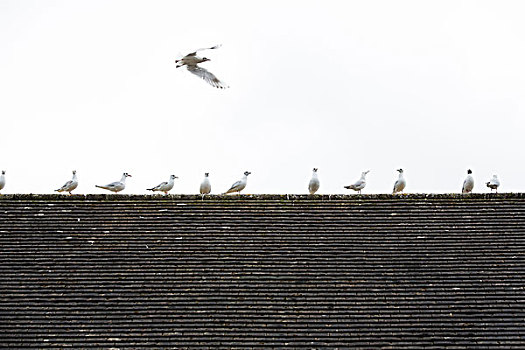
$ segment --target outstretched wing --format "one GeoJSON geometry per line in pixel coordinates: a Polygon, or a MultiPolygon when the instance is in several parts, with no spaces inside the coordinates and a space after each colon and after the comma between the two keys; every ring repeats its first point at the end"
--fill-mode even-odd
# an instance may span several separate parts
{"type": "Polygon", "coordinates": [[[195,56],[197,53],[197,52],[205,50],[217,49],[221,47],[223,45],[219,45],[221,44],[210,47],[204,48],[200,48],[186,55],[185,57],[191,56],[195,56]]]}
{"type": "Polygon", "coordinates": [[[207,50],[217,49],[221,47],[223,45],[219,44],[217,45],[215,45],[211,47],[204,48],[200,48],[198,49],[194,52],[191,54],[195,54],[200,51],[207,50]]]}
{"type": "Polygon", "coordinates": [[[187,70],[193,74],[201,78],[211,85],[217,88],[221,88],[222,89],[227,88],[229,87],[222,82],[213,74],[207,70],[201,67],[194,65],[187,65],[187,70]]]}

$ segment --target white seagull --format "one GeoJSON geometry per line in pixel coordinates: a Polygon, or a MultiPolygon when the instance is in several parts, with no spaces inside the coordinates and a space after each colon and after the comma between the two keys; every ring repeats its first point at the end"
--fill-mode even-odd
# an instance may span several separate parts
{"type": "Polygon", "coordinates": [[[170,175],[170,178],[168,182],[163,182],[156,186],[146,190],[153,191],[157,191],[164,192],[166,196],[170,190],[174,187],[174,179],[178,178],[178,177],[174,175],[170,175]]]}
{"type": "Polygon", "coordinates": [[[246,187],[247,183],[247,176],[251,174],[251,172],[247,171],[245,171],[242,179],[234,183],[229,190],[222,194],[227,194],[232,193],[237,191],[240,196],[240,192],[246,187]]]}
{"type": "Polygon", "coordinates": [[[5,170],[2,170],[0,177],[0,190],[2,190],[5,186],[6,181],[5,178],[5,170]]]}
{"type": "Polygon", "coordinates": [[[308,188],[310,195],[313,195],[318,190],[320,186],[320,182],[317,174],[318,168],[313,168],[312,177],[309,183],[308,188]]]}
{"type": "Polygon", "coordinates": [[[217,88],[224,89],[229,87],[225,83],[221,81],[213,74],[204,68],[197,65],[204,62],[211,60],[209,58],[196,56],[198,51],[207,50],[218,49],[221,45],[217,45],[212,47],[206,48],[202,48],[188,54],[180,59],[175,60],[175,63],[177,63],[176,68],[186,65],[187,70],[193,74],[201,78],[211,85],[217,88]]]}
{"type": "Polygon", "coordinates": [[[399,176],[394,185],[393,190],[393,194],[403,191],[406,185],[406,181],[403,176],[403,169],[398,169],[397,171],[399,172],[399,176]]]}
{"type": "Polygon", "coordinates": [[[205,173],[205,176],[200,186],[200,192],[202,196],[209,194],[211,191],[211,185],[209,179],[209,173],[205,173]]]}
{"type": "Polygon", "coordinates": [[[493,175],[492,179],[488,182],[486,183],[487,187],[491,188],[491,193],[493,189],[495,189],[497,194],[497,190],[500,185],[500,182],[497,176],[498,175],[493,175]]]}
{"type": "Polygon", "coordinates": [[[462,189],[462,193],[464,194],[472,192],[474,185],[474,180],[471,174],[472,174],[472,172],[469,168],[467,172],[467,176],[465,179],[463,183],[462,189]]]}
{"type": "Polygon", "coordinates": [[[349,189],[351,189],[359,192],[359,194],[361,194],[361,190],[365,188],[366,184],[366,176],[369,172],[369,169],[368,171],[362,172],[361,176],[359,180],[353,184],[348,186],[344,186],[344,188],[349,189]]]}
{"type": "Polygon", "coordinates": [[[76,170],[73,170],[72,172],[73,176],[71,180],[67,181],[62,187],[54,191],[59,192],[68,192],[71,196],[71,192],[78,187],[78,180],[76,174],[76,170]]]}
{"type": "Polygon", "coordinates": [[[104,186],[96,185],[96,187],[108,190],[116,193],[121,191],[125,189],[126,185],[125,183],[127,177],[131,177],[131,175],[127,173],[123,173],[122,177],[120,181],[113,182],[104,186]]]}

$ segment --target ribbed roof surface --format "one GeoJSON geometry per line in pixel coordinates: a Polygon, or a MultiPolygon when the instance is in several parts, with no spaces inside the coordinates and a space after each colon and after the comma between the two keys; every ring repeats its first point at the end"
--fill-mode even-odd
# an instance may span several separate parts
{"type": "Polygon", "coordinates": [[[191,348],[244,348],[293,347],[422,348],[525,348],[525,196],[520,194],[493,195],[325,196],[273,196],[209,197],[203,200],[198,196],[108,196],[0,195],[0,345],[10,348],[191,348]]]}

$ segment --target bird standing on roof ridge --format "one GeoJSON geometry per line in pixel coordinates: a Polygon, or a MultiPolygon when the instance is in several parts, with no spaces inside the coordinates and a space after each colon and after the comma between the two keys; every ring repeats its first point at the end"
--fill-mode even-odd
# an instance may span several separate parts
{"type": "Polygon", "coordinates": [[[406,181],[404,178],[403,173],[404,173],[403,169],[398,169],[397,171],[399,172],[399,176],[394,185],[393,190],[393,194],[403,191],[406,185],[406,181]]]}
{"type": "Polygon", "coordinates": [[[200,186],[200,193],[203,197],[211,192],[211,184],[209,180],[209,173],[205,173],[204,179],[203,180],[200,186]]]}
{"type": "Polygon", "coordinates": [[[500,182],[497,176],[498,175],[493,175],[492,179],[488,182],[486,182],[486,186],[490,188],[491,188],[491,193],[493,189],[495,189],[497,194],[497,190],[500,185],[500,182]]]}
{"type": "Polygon", "coordinates": [[[221,81],[213,74],[204,68],[198,66],[198,64],[211,60],[205,57],[201,57],[197,56],[197,51],[217,49],[221,46],[217,45],[212,47],[206,48],[202,48],[188,54],[180,59],[175,60],[175,63],[177,63],[176,68],[186,65],[187,70],[193,74],[201,78],[211,85],[217,88],[224,89],[229,87],[221,81]]]}
{"type": "Polygon", "coordinates": [[[5,186],[6,182],[5,177],[5,170],[2,170],[0,177],[0,190],[2,190],[5,186]]]}
{"type": "Polygon", "coordinates": [[[462,189],[462,193],[465,194],[472,192],[474,185],[474,180],[471,174],[472,174],[472,172],[469,168],[467,172],[467,176],[465,179],[463,183],[462,189]]]}
{"type": "Polygon", "coordinates": [[[166,196],[170,190],[174,187],[174,179],[179,177],[174,175],[170,175],[170,178],[168,182],[163,182],[156,186],[146,190],[153,191],[157,191],[164,192],[166,196]]]}
{"type": "Polygon", "coordinates": [[[237,191],[240,196],[240,192],[246,187],[247,183],[247,176],[251,174],[251,172],[247,171],[245,171],[243,176],[242,179],[234,183],[229,190],[222,194],[227,194],[232,193],[237,191]]]}
{"type": "Polygon", "coordinates": [[[369,172],[369,170],[368,170],[364,172],[363,171],[359,180],[353,184],[348,186],[344,186],[344,188],[353,190],[358,191],[359,194],[361,194],[361,190],[365,188],[366,184],[366,176],[369,172]]]}
{"type": "Polygon", "coordinates": [[[320,186],[320,182],[317,174],[318,168],[313,168],[312,175],[312,176],[309,182],[308,188],[310,195],[312,195],[316,193],[320,186]]]}
{"type": "Polygon", "coordinates": [[[59,192],[68,192],[70,196],[71,195],[73,190],[77,188],[78,184],[78,180],[76,174],[76,170],[73,170],[72,172],[73,176],[71,180],[67,181],[62,187],[54,191],[59,192]]]}
{"type": "Polygon", "coordinates": [[[103,186],[97,185],[95,185],[96,187],[108,190],[116,193],[121,191],[125,189],[126,185],[126,179],[127,177],[131,177],[131,175],[127,173],[123,173],[122,177],[120,181],[113,182],[109,184],[103,186]]]}

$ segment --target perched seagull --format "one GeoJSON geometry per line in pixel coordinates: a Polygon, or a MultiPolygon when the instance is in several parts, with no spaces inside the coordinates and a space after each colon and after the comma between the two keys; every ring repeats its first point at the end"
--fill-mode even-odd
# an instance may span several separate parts
{"type": "Polygon", "coordinates": [[[474,185],[474,180],[471,174],[472,174],[472,170],[468,169],[467,174],[468,174],[465,180],[464,181],[462,189],[462,193],[464,193],[464,194],[472,192],[474,185]]]}
{"type": "Polygon", "coordinates": [[[397,193],[398,192],[402,192],[404,189],[406,185],[406,181],[403,176],[403,169],[399,169],[397,170],[399,173],[399,177],[396,181],[393,188],[393,194],[397,193]]]}
{"type": "Polygon", "coordinates": [[[109,190],[116,193],[121,191],[125,189],[126,183],[125,185],[126,179],[127,177],[131,177],[131,175],[127,173],[123,173],[122,177],[120,181],[113,182],[104,186],[96,185],[96,187],[109,190]]]}
{"type": "Polygon", "coordinates": [[[205,173],[205,176],[200,186],[200,192],[203,196],[210,193],[211,191],[211,185],[209,179],[209,173],[205,173]]]}
{"type": "Polygon", "coordinates": [[[317,173],[318,169],[317,168],[313,168],[312,177],[309,183],[308,188],[310,195],[313,195],[319,188],[320,184],[317,173]]]}
{"type": "Polygon", "coordinates": [[[361,190],[365,188],[366,184],[366,176],[369,172],[369,169],[368,171],[362,172],[361,177],[358,181],[353,184],[348,186],[344,186],[344,188],[349,189],[351,189],[359,192],[359,194],[361,194],[361,190]]]}
{"type": "Polygon", "coordinates": [[[491,188],[491,193],[493,189],[495,189],[497,194],[497,190],[500,185],[500,182],[498,178],[497,179],[497,175],[493,175],[492,179],[490,181],[486,183],[487,187],[491,188]]]}
{"type": "Polygon", "coordinates": [[[201,57],[197,56],[197,51],[217,49],[221,46],[217,45],[212,47],[199,49],[193,52],[188,54],[180,59],[175,60],[175,63],[177,63],[176,68],[186,65],[187,70],[193,74],[203,79],[208,83],[214,87],[223,89],[229,87],[221,81],[213,74],[204,68],[198,66],[198,64],[211,60],[205,57],[201,57]]]}
{"type": "Polygon", "coordinates": [[[160,184],[152,188],[146,190],[153,191],[160,191],[165,193],[165,195],[167,195],[169,191],[173,188],[174,184],[174,179],[178,178],[178,177],[174,175],[170,175],[170,178],[168,182],[163,182],[160,184]]]}
{"type": "Polygon", "coordinates": [[[54,191],[59,192],[68,192],[71,196],[71,192],[78,187],[78,182],[76,174],[76,170],[75,169],[72,173],[73,175],[72,179],[68,181],[60,188],[54,191]]]}
{"type": "Polygon", "coordinates": [[[237,191],[240,196],[240,192],[246,187],[247,183],[247,176],[251,174],[251,172],[245,171],[242,179],[234,183],[229,190],[222,194],[227,194],[232,193],[237,191]]]}
{"type": "Polygon", "coordinates": [[[0,190],[2,190],[5,186],[6,181],[5,178],[5,170],[2,170],[0,177],[0,190]]]}

